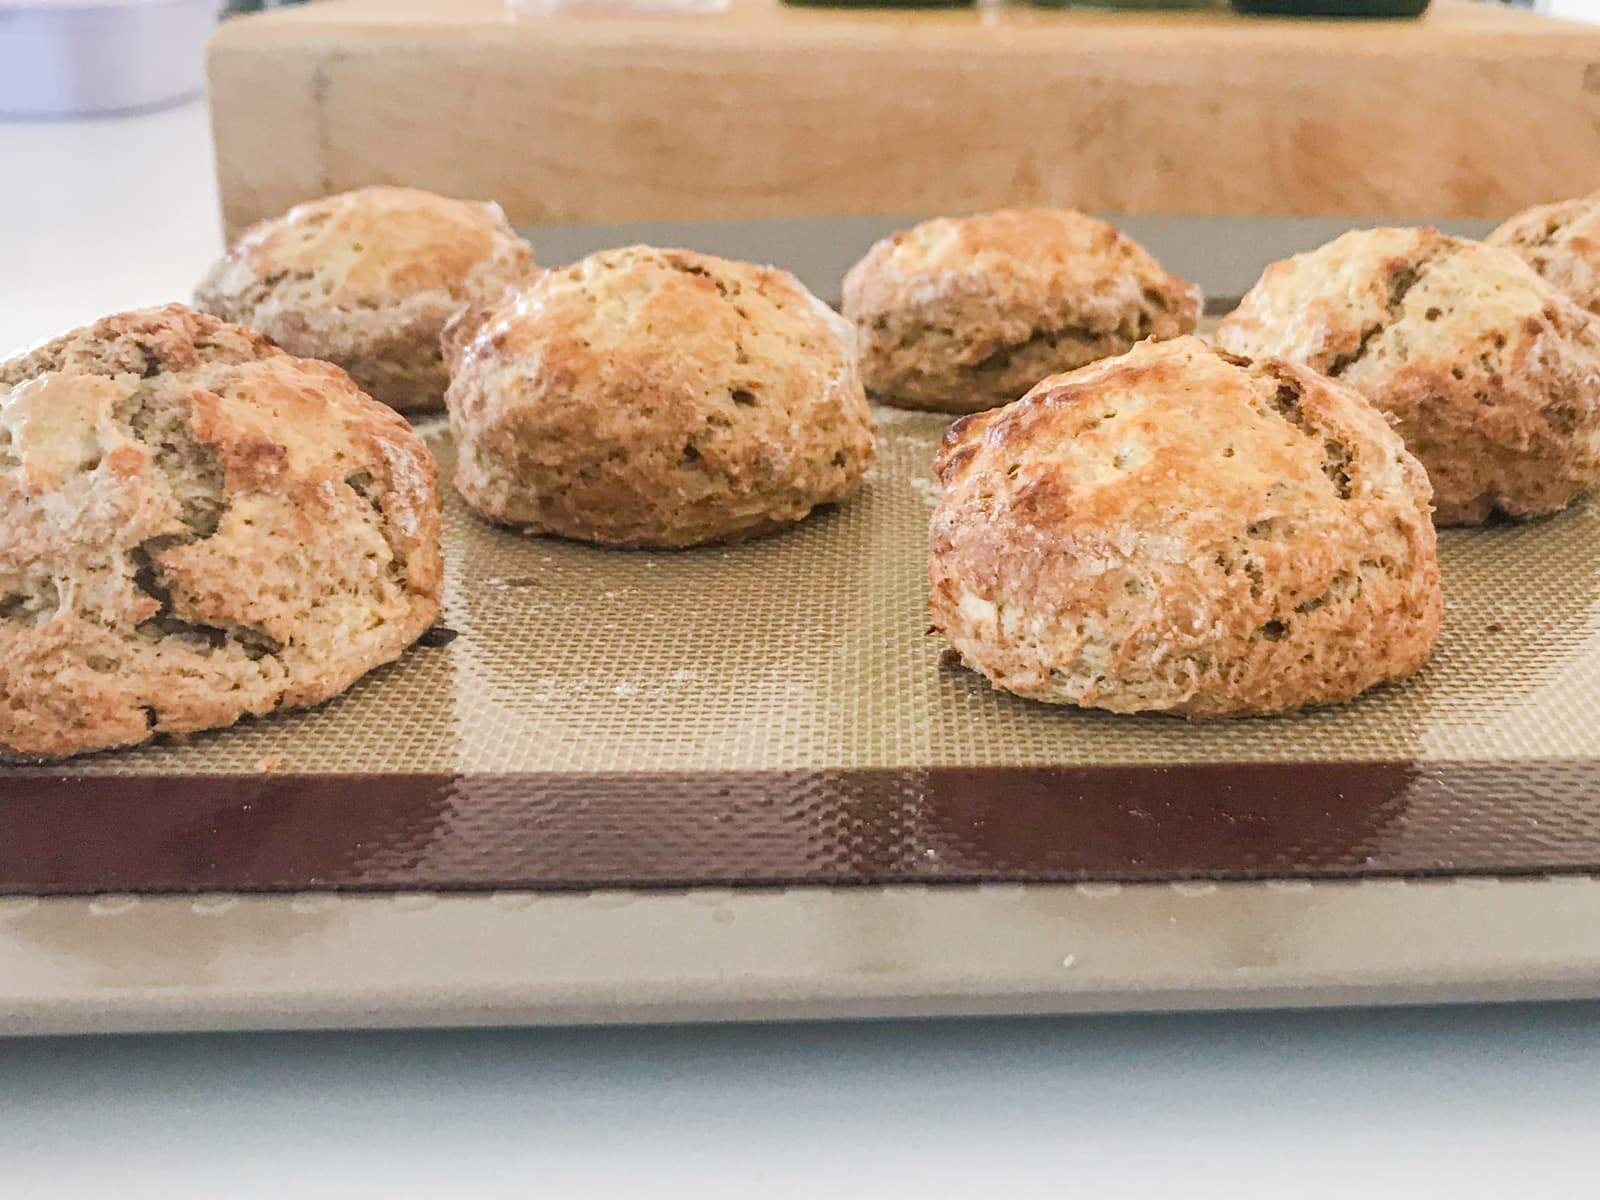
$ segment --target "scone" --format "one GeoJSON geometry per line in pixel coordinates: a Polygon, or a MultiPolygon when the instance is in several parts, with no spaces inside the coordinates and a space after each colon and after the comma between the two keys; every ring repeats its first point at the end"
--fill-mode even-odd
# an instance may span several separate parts
{"type": "Polygon", "coordinates": [[[1425,661],[1439,631],[1442,603],[1427,476],[1382,416],[1357,393],[1296,363],[1236,358],[1189,338],[1140,345],[1126,355],[1046,380],[1010,406],[962,419],[948,431],[936,466],[945,489],[930,526],[931,622],[967,664],[1007,691],[1038,700],[1125,712],[1152,711],[1199,717],[1263,714],[1346,700],[1373,686],[1411,674],[1425,661]]]}
{"type": "Polygon", "coordinates": [[[955,413],[977,411],[1013,401],[1046,376],[1121,353],[1145,338],[1168,339],[1194,330],[1202,306],[1199,288],[1167,273],[1140,245],[1107,223],[1068,209],[1019,209],[932,220],[879,241],[848,273],[843,284],[843,312],[859,329],[862,377],[872,398],[899,406],[955,413]]]}
{"type": "Polygon", "coordinates": [[[330,361],[344,368],[364,391],[398,410],[408,412],[438,407],[448,380],[440,349],[441,328],[465,306],[489,302],[533,267],[532,250],[508,225],[498,205],[451,199],[409,188],[370,187],[299,205],[281,217],[256,224],[237,241],[196,288],[196,308],[259,331],[293,354],[330,361]]]}
{"type": "Polygon", "coordinates": [[[850,327],[785,271],[683,251],[637,246],[595,254],[563,270],[546,271],[485,312],[464,315],[446,335],[452,377],[446,400],[458,452],[457,487],[470,505],[489,519],[523,529],[615,546],[679,547],[746,538],[798,522],[817,506],[843,500],[873,460],[874,430],[856,368],[850,327]]]}
{"type": "Polygon", "coordinates": [[[1600,477],[1600,321],[1560,293],[1511,252],[1424,228],[1384,228],[1351,232],[1314,251],[1272,265],[1218,330],[1217,344],[1240,355],[1292,357],[1357,388],[1395,421],[1409,448],[1424,464],[1432,480],[1438,525],[1480,524],[1496,511],[1518,519],[1559,511],[1600,477]]]}
{"type": "Polygon", "coordinates": [[[1540,275],[1592,313],[1600,316],[1600,193],[1588,197],[1534,207],[1510,218],[1487,237],[1486,241],[1518,254],[1540,275]]]}
{"type": "Polygon", "coordinates": [[[432,457],[402,418],[364,395],[338,367],[293,357],[250,331],[176,305],[104,318],[0,364],[0,749],[17,756],[54,758],[232,723],[246,715],[317,704],[399,654],[429,627],[440,607],[439,504],[432,457]]]}

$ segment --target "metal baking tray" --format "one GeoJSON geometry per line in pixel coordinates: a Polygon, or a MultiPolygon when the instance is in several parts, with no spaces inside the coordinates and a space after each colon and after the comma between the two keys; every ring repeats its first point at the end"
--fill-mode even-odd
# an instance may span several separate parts
{"type": "MultiPolygon", "coordinates": [[[[1421,676],[1335,709],[1273,719],[1198,724],[1047,708],[996,693],[925,637],[923,559],[941,417],[879,410],[881,456],[857,497],[783,535],[736,547],[658,553],[609,551],[490,529],[448,496],[445,632],[320,709],[58,767],[0,769],[0,1033],[981,1013],[1600,996],[1600,501],[1547,521],[1442,534],[1446,631],[1421,676]]],[[[542,262],[629,240],[654,240],[784,262],[823,295],[889,219],[533,232],[542,262]]],[[[1168,264],[1219,292],[1238,292],[1265,262],[1338,232],[1341,222],[1173,219],[1126,222],[1168,264]]],[[[421,427],[449,471],[450,440],[436,419],[421,427]]]]}

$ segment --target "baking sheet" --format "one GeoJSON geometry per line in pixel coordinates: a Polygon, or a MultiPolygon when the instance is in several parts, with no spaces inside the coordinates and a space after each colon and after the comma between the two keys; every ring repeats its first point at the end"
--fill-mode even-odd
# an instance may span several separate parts
{"type": "MultiPolygon", "coordinates": [[[[788,534],[742,547],[663,554],[605,551],[489,529],[448,499],[447,645],[420,647],[321,709],[55,768],[0,768],[0,1033],[962,1014],[1600,996],[1600,734],[1596,734],[1599,508],[1591,501],[1554,520],[1442,535],[1447,617],[1438,653],[1420,678],[1335,710],[1207,726],[1046,708],[995,693],[923,636],[923,554],[939,419],[882,411],[883,458],[855,499],[788,534]]],[[[1292,221],[1149,218],[1136,232],[1178,268],[1222,256],[1228,271],[1200,277],[1213,291],[1329,234],[1292,221]]],[[[657,238],[733,254],[756,233],[818,290],[880,230],[799,221],[777,234],[756,222],[655,232],[657,238]]],[[[653,231],[571,229],[542,238],[542,261],[641,238],[653,231]]],[[[443,456],[449,447],[437,422],[424,430],[443,456]]]]}
{"type": "MultiPolygon", "coordinates": [[[[1279,718],[1197,723],[1049,707],[1010,697],[942,657],[940,640],[925,635],[925,536],[936,487],[930,469],[943,418],[878,409],[881,455],[857,497],[781,535],[747,545],[667,552],[618,551],[525,536],[483,523],[447,492],[446,644],[419,647],[323,708],[51,768],[13,768],[0,775],[0,891],[25,894],[210,890],[375,889],[1287,877],[1478,872],[1583,872],[1600,868],[1600,585],[1600,507],[1590,500],[1549,521],[1444,532],[1440,546],[1448,609],[1439,650],[1420,676],[1343,706],[1279,718]]],[[[448,476],[452,451],[441,421],[425,428],[448,476]]]]}

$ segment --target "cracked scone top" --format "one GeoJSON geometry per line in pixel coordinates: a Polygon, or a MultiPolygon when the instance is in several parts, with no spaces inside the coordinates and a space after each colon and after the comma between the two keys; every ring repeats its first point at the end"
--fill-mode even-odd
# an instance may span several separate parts
{"type": "Polygon", "coordinates": [[[1533,207],[1508,219],[1485,239],[1488,243],[1517,253],[1540,275],[1593,314],[1600,315],[1600,193],[1587,197],[1533,207]]]}
{"type": "Polygon", "coordinates": [[[493,520],[525,529],[611,545],[676,547],[746,538],[801,520],[816,506],[845,499],[873,459],[875,432],[855,366],[851,328],[785,271],[684,251],[638,246],[602,252],[531,279],[485,312],[466,313],[445,335],[453,374],[446,401],[458,450],[456,485],[470,505],[493,520]]]}
{"type": "Polygon", "coordinates": [[[1480,523],[1496,511],[1518,518],[1560,511],[1600,477],[1600,322],[1506,250],[1420,228],[1382,228],[1348,233],[1314,251],[1273,264],[1217,331],[1217,344],[1240,355],[1292,357],[1355,387],[1393,418],[1408,446],[1430,473],[1439,525],[1480,523]]]}
{"type": "Polygon", "coordinates": [[[344,368],[369,395],[403,412],[439,406],[448,378],[438,342],[444,324],[465,306],[489,302],[533,267],[532,250],[510,227],[498,205],[452,199],[408,187],[368,187],[306,203],[248,229],[196,288],[195,307],[266,334],[290,353],[330,361],[344,368]]]}
{"type": "Polygon", "coordinates": [[[320,703],[408,647],[433,621],[439,608],[439,514],[433,458],[401,417],[367,397],[335,366],[291,357],[250,331],[176,305],[107,317],[0,364],[0,747],[17,756],[57,757],[233,723],[243,716],[320,703]]]}
{"type": "Polygon", "coordinates": [[[1003,689],[1034,699],[1124,712],[1157,711],[1196,717],[1260,714],[1340,701],[1415,671],[1427,657],[1439,631],[1442,604],[1427,476],[1380,414],[1356,393],[1296,363],[1242,360],[1188,338],[1140,345],[1126,355],[1043,381],[1021,401],[958,421],[947,434],[937,464],[945,491],[930,526],[931,621],[966,663],[1003,689]]]}
{"type": "Polygon", "coordinates": [[[958,413],[977,411],[1013,401],[1044,377],[1123,352],[1144,338],[1169,338],[1194,331],[1202,303],[1198,287],[1169,274],[1142,246],[1107,223],[1067,209],[1008,209],[959,218],[937,218],[880,240],[845,276],[842,310],[858,326],[863,379],[872,398],[900,406],[958,413]]]}

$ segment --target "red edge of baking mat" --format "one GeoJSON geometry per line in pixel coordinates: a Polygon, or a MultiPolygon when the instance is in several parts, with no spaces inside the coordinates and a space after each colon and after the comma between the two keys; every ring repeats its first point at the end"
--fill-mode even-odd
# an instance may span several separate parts
{"type": "Polygon", "coordinates": [[[18,894],[132,892],[649,887],[757,885],[1342,877],[1460,873],[1522,874],[1600,871],[1600,759],[1530,761],[1266,763],[1061,768],[967,767],[824,771],[483,775],[185,775],[103,777],[0,774],[0,892],[18,894]]]}

